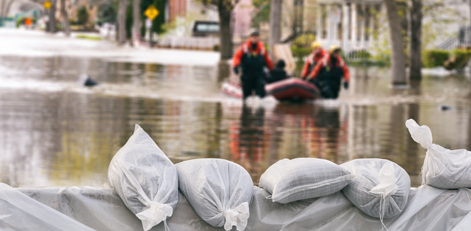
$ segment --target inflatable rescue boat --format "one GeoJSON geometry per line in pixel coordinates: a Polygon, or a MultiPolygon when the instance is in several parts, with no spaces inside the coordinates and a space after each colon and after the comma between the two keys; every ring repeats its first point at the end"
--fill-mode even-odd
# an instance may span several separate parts
{"type": "MultiPolygon", "coordinates": [[[[317,87],[310,83],[298,78],[290,78],[266,85],[265,84],[265,88],[267,95],[271,95],[278,100],[290,100],[294,101],[309,100],[314,100],[320,98],[320,93],[317,87]]],[[[228,82],[222,84],[222,92],[227,95],[236,98],[242,98],[242,91],[240,83],[228,82]]]]}

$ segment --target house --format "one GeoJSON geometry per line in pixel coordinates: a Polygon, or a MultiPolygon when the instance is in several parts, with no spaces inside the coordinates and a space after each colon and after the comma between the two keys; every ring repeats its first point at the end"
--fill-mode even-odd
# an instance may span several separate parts
{"type": "MultiPolygon", "coordinates": [[[[326,47],[333,45],[337,45],[343,48],[345,52],[360,50],[365,50],[371,48],[378,40],[389,39],[389,31],[388,21],[386,13],[386,7],[383,0],[284,0],[283,4],[282,23],[282,40],[288,40],[290,36],[297,35],[304,33],[311,33],[316,35],[316,39],[326,47]]],[[[427,45],[431,48],[438,47],[447,41],[455,46],[471,43],[471,30],[468,26],[470,21],[470,7],[468,1],[458,0],[445,0],[444,5],[437,5],[437,10],[444,12],[437,15],[425,14],[423,17],[423,24],[431,23],[430,30],[436,30],[435,39],[427,45]],[[443,22],[448,21],[452,22],[438,29],[441,20],[435,17],[441,17],[443,22]]],[[[424,4],[424,8],[430,6],[436,2],[431,1],[424,4]]],[[[408,27],[406,19],[405,26],[406,31],[408,27]]]]}

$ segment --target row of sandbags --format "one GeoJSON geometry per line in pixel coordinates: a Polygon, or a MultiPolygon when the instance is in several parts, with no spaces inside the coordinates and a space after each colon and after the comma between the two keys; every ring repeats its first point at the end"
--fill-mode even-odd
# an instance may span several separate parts
{"type": "MultiPolygon", "coordinates": [[[[248,172],[239,165],[223,159],[198,159],[186,161],[174,165],[142,128],[136,125],[134,133],[125,145],[120,149],[111,162],[108,175],[111,185],[129,209],[142,221],[143,229],[147,230],[171,217],[178,201],[178,189],[183,194],[199,216],[210,225],[230,230],[234,227],[238,230],[245,230],[249,216],[249,207],[253,193],[253,183],[248,172]]],[[[260,179],[259,187],[267,191],[269,195],[267,199],[283,204],[301,200],[327,196],[341,191],[355,206],[369,216],[382,219],[395,217],[403,211],[407,203],[410,187],[410,178],[406,171],[398,165],[390,161],[382,159],[359,159],[350,161],[339,166],[327,160],[312,158],[298,158],[293,160],[283,159],[270,166],[260,179]]],[[[471,187],[471,173],[467,171],[471,163],[467,160],[471,157],[466,150],[450,151],[432,143],[430,129],[425,126],[419,126],[412,120],[408,120],[406,124],[414,140],[421,143],[423,147],[428,149],[423,170],[424,183],[436,187],[446,189],[471,187]]]]}

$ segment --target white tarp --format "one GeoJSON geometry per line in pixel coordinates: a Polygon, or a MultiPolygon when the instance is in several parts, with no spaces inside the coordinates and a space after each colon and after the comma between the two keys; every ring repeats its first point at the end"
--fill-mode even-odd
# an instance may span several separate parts
{"type": "MultiPolygon", "coordinates": [[[[284,231],[293,230],[297,231],[312,230],[328,231],[341,230],[360,230],[365,231],[372,230],[376,231],[381,230],[382,226],[380,220],[366,215],[350,203],[348,199],[340,192],[325,197],[283,204],[275,203],[266,198],[269,194],[264,190],[254,186],[254,196],[250,206],[250,216],[246,230],[280,230],[284,231]]],[[[66,221],[69,217],[82,224],[97,230],[123,230],[142,230],[141,221],[130,212],[112,189],[103,189],[87,187],[70,187],[66,188],[24,189],[17,190],[44,204],[41,209],[45,211],[51,207],[65,215],[49,213],[59,221],[66,221]]],[[[412,188],[410,192],[408,205],[400,215],[391,219],[383,219],[389,230],[411,230],[451,231],[464,230],[471,226],[471,193],[471,189],[447,190],[438,189],[428,186],[422,186],[418,189],[412,188]]],[[[180,194],[177,206],[172,217],[168,218],[168,225],[171,231],[192,231],[196,230],[215,231],[223,231],[223,228],[214,228],[199,218],[189,204],[185,197],[180,194]]],[[[0,201],[6,201],[5,194],[12,193],[8,186],[0,185],[0,201]]],[[[34,220],[30,219],[27,224],[37,230],[46,223],[42,220],[34,220]]],[[[4,230],[8,222],[5,218],[4,210],[0,215],[0,229],[4,230]]],[[[164,224],[160,224],[152,229],[152,231],[164,231],[164,224]]],[[[23,230],[13,228],[8,230],[23,230]]]]}

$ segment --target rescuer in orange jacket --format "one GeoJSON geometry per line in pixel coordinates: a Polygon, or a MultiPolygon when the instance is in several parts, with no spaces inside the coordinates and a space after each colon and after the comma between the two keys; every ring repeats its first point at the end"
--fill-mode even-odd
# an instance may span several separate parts
{"type": "Polygon", "coordinates": [[[338,46],[332,46],[329,54],[325,55],[323,59],[316,65],[313,71],[309,74],[308,81],[309,81],[318,87],[321,92],[321,96],[324,98],[328,98],[337,99],[340,89],[342,75],[344,79],[344,88],[348,90],[349,84],[349,71],[344,61],[340,56],[341,50],[338,46]]]}
{"type": "Polygon", "coordinates": [[[267,67],[270,71],[273,70],[273,64],[266,51],[265,50],[263,43],[259,41],[259,33],[257,30],[253,30],[250,34],[250,38],[246,41],[248,42],[242,44],[240,48],[235,52],[233,59],[233,70],[235,74],[239,74],[239,68],[243,69],[242,70],[241,81],[242,83],[243,97],[244,100],[251,95],[254,90],[258,96],[262,98],[266,96],[265,88],[264,71],[264,67],[267,67]]]}
{"type": "Polygon", "coordinates": [[[313,50],[312,52],[308,57],[303,68],[302,75],[301,73],[301,78],[305,79],[312,71],[316,65],[327,53],[322,47],[322,45],[318,42],[314,42],[310,45],[313,50]]]}

